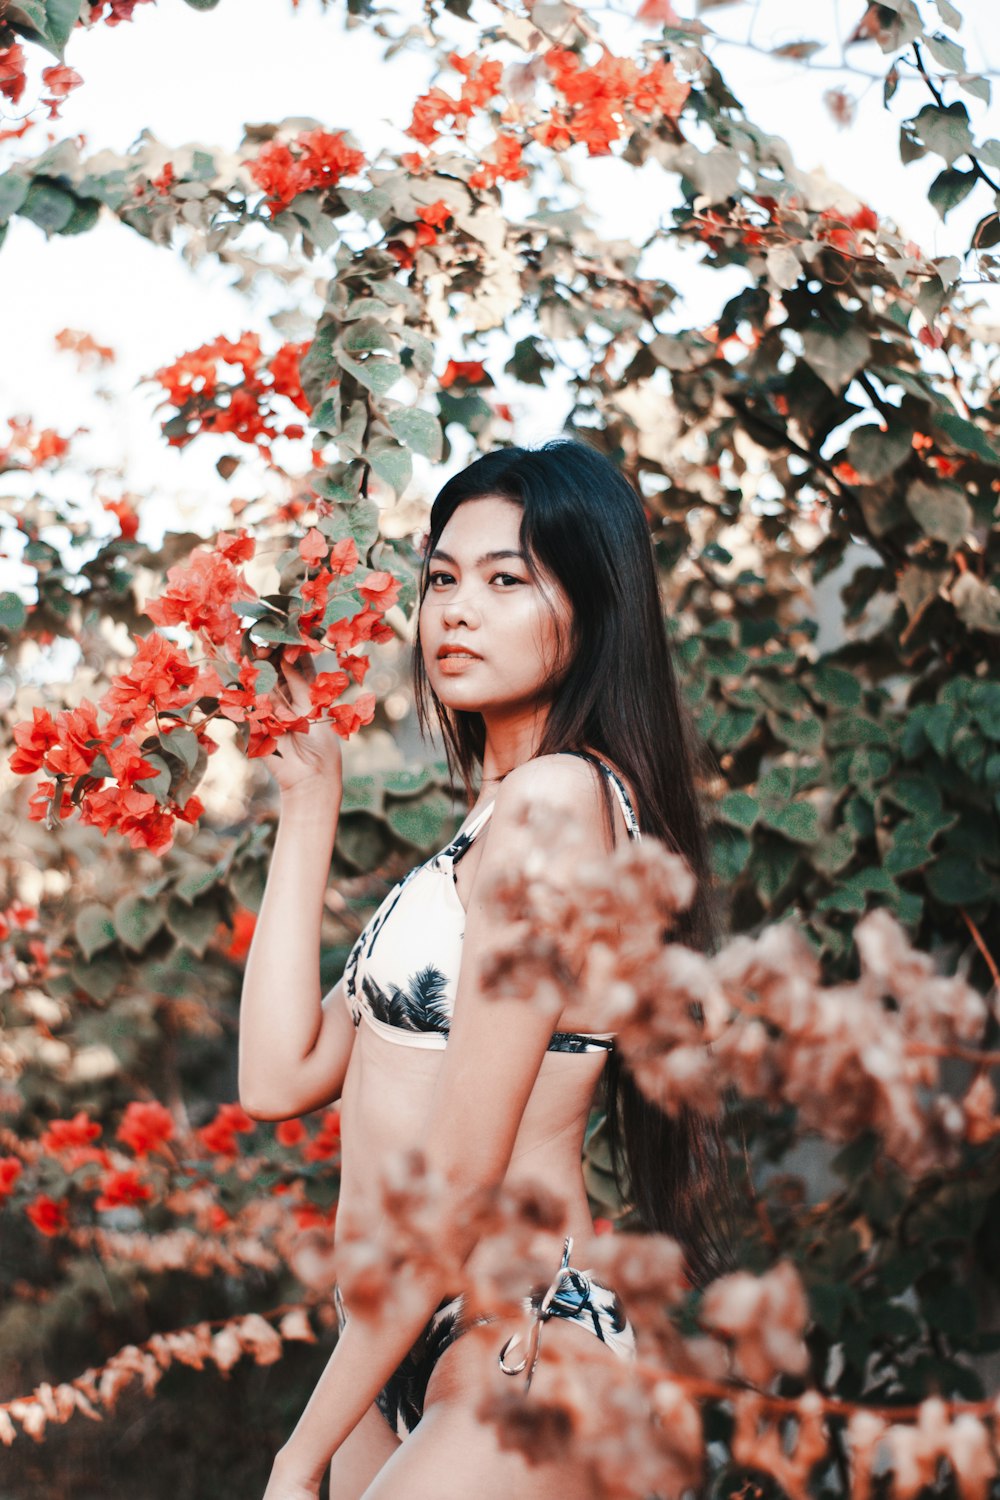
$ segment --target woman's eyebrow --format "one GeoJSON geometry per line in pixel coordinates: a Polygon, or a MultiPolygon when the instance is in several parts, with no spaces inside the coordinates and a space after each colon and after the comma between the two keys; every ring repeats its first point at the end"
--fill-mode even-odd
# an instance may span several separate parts
{"type": "MultiPolygon", "coordinates": [[[[506,558],[514,558],[523,562],[526,561],[524,554],[517,550],[503,549],[485,553],[476,560],[474,566],[479,566],[484,563],[506,558]]],[[[455,558],[443,551],[435,549],[429,560],[439,559],[457,565],[455,558]]]]}

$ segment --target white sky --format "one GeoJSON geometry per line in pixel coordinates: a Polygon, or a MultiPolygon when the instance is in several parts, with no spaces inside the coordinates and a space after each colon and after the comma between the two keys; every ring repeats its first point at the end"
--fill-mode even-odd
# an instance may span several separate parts
{"type": "MultiPolygon", "coordinates": [[[[164,524],[184,524],[205,532],[226,522],[229,495],[256,493],[249,464],[228,487],[215,473],[216,458],[244,447],[233,440],[201,438],[180,452],[164,445],[154,412],[160,388],[136,386],[139,378],[210,338],[255,327],[269,347],[267,317],[280,304],[254,307],[227,286],[232,274],[209,261],[193,272],[174,250],[157,247],[109,217],[83,236],[46,238],[32,223],[16,218],[0,251],[4,274],[0,286],[0,418],[19,413],[66,433],[83,424],[93,431],[80,450],[124,471],[130,489],[151,493],[140,535],[154,541],[164,524]],[[107,380],[121,401],[95,401],[72,356],[56,353],[52,337],[64,327],[84,330],[115,349],[119,360],[107,380]]],[[[383,63],[382,43],[366,25],[344,32],[341,3],[324,12],[316,0],[238,0],[201,14],[177,0],[137,5],[132,23],[75,32],[66,59],[86,79],[53,123],[59,138],[86,133],[88,149],[126,150],[145,127],[167,144],[198,141],[235,149],[245,122],[276,121],[287,115],[311,115],[331,129],[350,127],[370,155],[381,145],[404,146],[411,102],[427,83],[426,55],[403,51],[383,63]]],[[[942,224],[925,200],[927,184],[943,164],[933,157],[903,168],[898,157],[898,121],[928,101],[922,83],[902,83],[890,115],[882,109],[880,83],[814,71],[726,44],[713,55],[752,120],[790,140],[801,168],[822,169],[896,222],[930,254],[958,253],[967,245],[972,224],[991,207],[987,190],[978,190],[942,224]],[[822,92],[840,81],[860,97],[856,124],[838,130],[822,101],[822,92]]],[[[743,39],[755,8],[753,41],[764,48],[806,38],[846,37],[865,7],[849,0],[761,0],[707,10],[703,20],[722,35],[743,39]]],[[[671,181],[649,164],[638,192],[634,170],[608,159],[586,160],[578,173],[610,233],[637,236],[676,200],[671,181]]],[[[684,317],[710,323],[734,286],[717,273],[699,272],[695,256],[671,263],[670,276],[684,294],[684,317]]],[[[533,389],[518,406],[517,440],[536,443],[557,432],[567,405],[561,389],[533,389]]],[[[988,50],[996,0],[965,0],[962,39],[973,68],[1000,63],[988,50]]],[[[1000,112],[964,95],[978,136],[1000,134],[1000,112]]],[[[620,52],[629,50],[619,16],[591,8],[620,52]]],[[[855,67],[884,72],[882,55],[870,44],[850,50],[855,67]]],[[[0,146],[0,166],[43,147],[30,137],[0,146]]],[[[459,51],[468,51],[476,31],[453,22],[459,51]]],[[[402,0],[400,13],[418,21],[420,4],[402,0]]],[[[983,287],[984,298],[1000,313],[998,288],[983,287]]],[[[675,0],[679,14],[689,13],[695,0],[675,0]]],[[[10,475],[4,493],[26,492],[10,475]]],[[[654,32],[638,28],[627,31],[636,41],[654,32]]],[[[933,15],[931,0],[919,0],[925,15],[933,15]]],[[[836,65],[834,50],[816,58],[836,65]]],[[[478,0],[476,14],[496,14],[478,0]]]]}

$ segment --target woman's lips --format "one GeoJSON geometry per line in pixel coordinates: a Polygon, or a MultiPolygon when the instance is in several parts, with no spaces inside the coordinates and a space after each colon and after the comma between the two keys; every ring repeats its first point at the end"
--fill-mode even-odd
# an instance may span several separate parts
{"type": "Polygon", "coordinates": [[[468,651],[457,649],[453,649],[439,655],[437,659],[439,668],[446,673],[450,674],[462,671],[482,660],[478,655],[468,651]]]}

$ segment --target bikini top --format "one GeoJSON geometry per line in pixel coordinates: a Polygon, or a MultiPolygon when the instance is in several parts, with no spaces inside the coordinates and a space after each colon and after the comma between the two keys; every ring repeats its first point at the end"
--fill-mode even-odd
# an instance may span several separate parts
{"type": "MultiPolygon", "coordinates": [[[[443,1048],[447,1042],[461,962],[466,913],[458,896],[455,868],[489,819],[495,805],[492,801],[439,852],[408,873],[390,892],[359,935],[349,955],[343,976],[346,1001],[355,1027],[363,1017],[376,1032],[392,1042],[424,1048],[443,1048]]],[[[547,1051],[588,1052],[612,1050],[614,1033],[583,1033],[554,1031],[547,1051]]],[[[621,779],[602,759],[585,751],[566,751],[597,764],[609,780],[622,808],[630,838],[641,838],[636,815],[621,779]]]]}

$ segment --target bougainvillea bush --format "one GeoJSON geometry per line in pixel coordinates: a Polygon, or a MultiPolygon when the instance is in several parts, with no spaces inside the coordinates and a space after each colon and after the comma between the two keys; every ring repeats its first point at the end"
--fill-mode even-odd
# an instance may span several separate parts
{"type": "MultiPolygon", "coordinates": [[[[612,1190],[602,1118],[592,1117],[584,1162],[605,1267],[641,1333],[636,1379],[612,1371],[598,1424],[568,1370],[556,1421],[534,1421],[518,1396],[482,1415],[535,1454],[562,1433],[586,1449],[608,1494],[985,1495],[996,1485],[1000,1232],[997,1020],[1000,850],[1000,465],[996,340],[976,288],[996,278],[998,148],[981,124],[991,85],[966,62],[958,12],[942,2],[869,5],[852,38],[899,120],[901,161],[936,164],[928,197],[947,228],[958,203],[982,205],[970,244],[933,256],[849,189],[807,172],[726,85],[710,21],[649,0],[614,22],[567,3],[469,6],[430,3],[420,27],[351,3],[346,21],[426,54],[429,87],[398,109],[399,149],[373,157],[343,119],[248,125],[240,143],[169,145],[147,134],[125,155],[38,135],[27,62],[46,52],[38,104],[52,115],[70,85],[74,26],[127,22],[133,5],[11,5],[0,22],[0,95],[24,115],[1,133],[0,236],[26,218],[49,235],[85,233],[101,216],[163,248],[239,266],[247,320],[147,372],[165,444],[211,448],[233,524],[141,543],[142,498],[92,470],[93,512],[67,502],[59,478],[83,468],[72,437],[23,412],[6,414],[4,540],[20,581],[0,593],[5,759],[0,922],[1,1433],[16,1494],[78,1490],[243,1493],[258,1487],[335,1334],[329,1306],[339,1150],[337,1109],[273,1126],[251,1121],[235,1099],[239,982],[274,834],[274,806],[253,764],[299,724],[281,689],[281,663],[313,657],[312,713],[342,731],[349,775],[323,922],[322,976],[330,984],[379,892],[454,829],[462,805],[442,763],[395,748],[421,529],[442,467],[511,440],[537,386],[564,380],[567,429],[611,454],[644,496],[687,701],[707,749],[702,783],[729,932],[712,956],[660,939],[691,893],[665,850],[631,846],[546,898],[547,923],[586,962],[585,985],[616,1002],[622,1053],[643,1088],[668,1109],[688,1103],[722,1120],[737,1190],[736,1266],[695,1294],[673,1241],[644,1234],[612,1190]],[[579,180],[604,155],[660,184],[647,240],[636,244],[599,233],[579,180]],[[254,326],[277,251],[284,296],[322,309],[306,338],[254,326]],[[657,268],[664,247],[724,289],[707,324],[657,268]],[[249,498],[241,470],[252,458],[270,480],[249,498]]],[[[402,1158],[385,1186],[387,1210],[418,1265],[437,1200],[418,1159],[402,1158]]],[[[532,1195],[480,1206],[499,1264],[529,1264],[531,1227],[558,1210],[532,1195]]],[[[366,1247],[342,1245],[336,1272],[377,1303],[392,1291],[366,1247]]],[[[499,957],[492,982],[525,988],[547,944],[499,957]]],[[[63,330],[60,357],[113,358],[84,330],[63,330]]],[[[495,894],[531,923],[543,920],[515,873],[495,894]]],[[[800,67],[838,38],[805,38],[777,50],[800,67]]]]}

